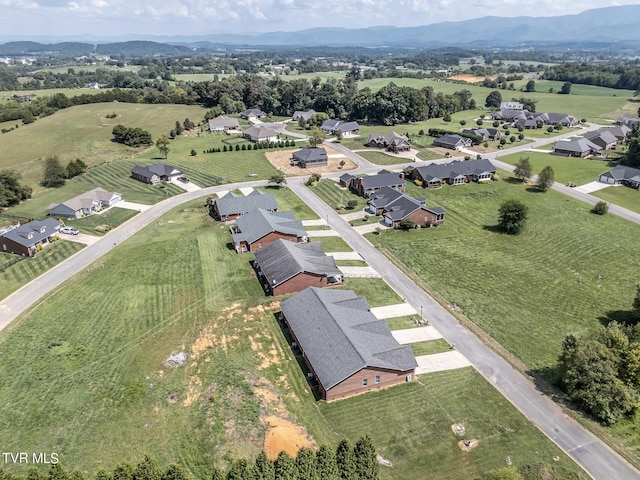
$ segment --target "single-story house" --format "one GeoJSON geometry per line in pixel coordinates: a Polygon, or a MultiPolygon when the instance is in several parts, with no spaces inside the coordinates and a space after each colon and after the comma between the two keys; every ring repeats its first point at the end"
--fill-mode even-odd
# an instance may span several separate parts
{"type": "Polygon", "coordinates": [[[237,253],[256,252],[270,245],[279,239],[299,243],[308,242],[308,235],[303,226],[301,221],[293,219],[293,212],[287,211],[270,212],[261,208],[250,211],[246,214],[236,218],[236,224],[230,227],[234,247],[237,253]]]}
{"type": "Polygon", "coordinates": [[[107,208],[119,202],[122,198],[120,193],[110,192],[98,187],[62,203],[49,205],[48,209],[50,216],[70,218],[78,218],[98,212],[103,208],[107,208]]]}
{"type": "Polygon", "coordinates": [[[575,126],[578,122],[575,116],[569,114],[561,113],[557,113],[545,112],[547,113],[535,114],[533,118],[537,122],[541,122],[547,125],[553,125],[560,124],[565,127],[571,127],[575,126]]]}
{"type": "Polygon", "coordinates": [[[273,212],[278,211],[278,206],[275,197],[271,194],[266,194],[258,190],[254,190],[246,196],[237,195],[235,192],[230,192],[220,198],[214,200],[209,207],[209,214],[218,221],[229,221],[246,214],[252,210],[260,208],[269,212],[273,212]]]}
{"type": "Polygon", "coordinates": [[[137,165],[132,168],[131,172],[131,176],[135,179],[142,181],[149,184],[156,184],[162,181],[171,181],[176,179],[182,175],[182,171],[175,167],[162,163],[142,167],[137,165]]]}
{"type": "Polygon", "coordinates": [[[595,154],[601,151],[602,147],[585,138],[575,140],[563,141],[557,142],[554,146],[554,154],[575,157],[584,157],[595,154]]]}
{"type": "Polygon", "coordinates": [[[345,173],[339,177],[339,181],[338,182],[339,186],[343,187],[344,188],[350,189],[353,183],[353,182],[357,177],[351,174],[347,173],[345,173]]]}
{"type": "Polygon", "coordinates": [[[602,129],[591,132],[589,132],[583,137],[606,150],[615,149],[617,146],[618,139],[616,137],[612,132],[607,129],[602,129]]]}
{"type": "Polygon", "coordinates": [[[623,125],[617,125],[603,129],[609,131],[616,137],[618,141],[622,141],[626,139],[629,134],[631,133],[632,129],[626,125],[622,124],[623,125]]]}
{"type": "Polygon", "coordinates": [[[326,150],[320,147],[309,147],[292,153],[291,165],[296,165],[302,168],[307,168],[324,166],[328,166],[328,156],[326,150]]]}
{"type": "Polygon", "coordinates": [[[261,142],[269,142],[278,140],[278,136],[277,132],[265,127],[255,125],[248,128],[248,129],[243,132],[243,136],[250,141],[258,143],[261,142]]]}
{"type": "Polygon", "coordinates": [[[493,120],[510,121],[514,121],[520,118],[524,118],[525,119],[529,117],[529,115],[534,115],[526,109],[501,109],[492,113],[491,118],[493,120]]]}
{"type": "Polygon", "coordinates": [[[456,134],[446,134],[441,137],[435,139],[433,143],[435,147],[440,147],[455,150],[460,150],[466,147],[470,147],[472,144],[472,140],[466,137],[461,136],[456,134]]]}
{"type": "Polygon", "coordinates": [[[496,168],[489,160],[484,158],[482,159],[463,161],[455,161],[443,164],[431,164],[411,169],[410,176],[412,180],[420,180],[425,188],[437,188],[443,183],[447,183],[451,185],[460,185],[471,181],[480,182],[485,182],[491,180],[496,173],[496,168]]]}
{"type": "Polygon", "coordinates": [[[378,174],[359,177],[355,177],[350,184],[350,188],[355,191],[361,196],[367,198],[385,186],[404,192],[405,188],[404,173],[394,173],[386,170],[382,170],[378,174]]]}
{"type": "Polygon", "coordinates": [[[381,133],[371,133],[368,138],[367,145],[368,147],[384,148],[390,151],[394,152],[409,151],[411,147],[408,137],[399,134],[393,131],[381,133]]]}
{"type": "Polygon", "coordinates": [[[209,130],[213,132],[224,132],[230,130],[239,130],[240,126],[238,120],[224,115],[220,115],[208,121],[209,130]]]}
{"type": "Polygon", "coordinates": [[[259,109],[253,108],[252,109],[248,109],[240,113],[240,116],[244,119],[261,119],[267,117],[267,113],[266,113],[259,109]]]}
{"type": "MultiPolygon", "coordinates": [[[[512,125],[516,128],[531,129],[536,129],[538,126],[538,121],[532,118],[522,118],[520,117],[516,119],[515,120],[512,125]]],[[[539,123],[542,125],[542,122],[539,123]]]]}
{"type": "Polygon", "coordinates": [[[411,220],[416,227],[423,226],[429,227],[440,225],[444,220],[445,211],[440,207],[426,207],[424,198],[413,198],[403,193],[388,187],[383,187],[371,196],[368,201],[368,209],[371,213],[383,216],[385,224],[397,229],[403,220],[411,220]]]}
{"type": "Polygon", "coordinates": [[[301,119],[302,119],[306,122],[308,122],[311,117],[317,113],[315,110],[311,109],[307,110],[309,111],[295,111],[292,117],[292,120],[297,122],[301,119]]]}
{"type": "Polygon", "coordinates": [[[2,252],[15,254],[23,256],[33,257],[39,250],[51,242],[54,237],[57,237],[61,224],[58,220],[50,217],[42,220],[36,220],[26,223],[7,231],[0,235],[0,245],[2,245],[2,252]]]}
{"type": "Polygon", "coordinates": [[[355,135],[359,134],[360,128],[359,124],[355,121],[349,122],[344,122],[334,119],[328,119],[322,124],[320,128],[325,134],[332,135],[336,135],[339,130],[344,136],[355,135]]]}
{"type": "Polygon", "coordinates": [[[626,114],[617,118],[616,123],[618,125],[625,125],[631,129],[639,128],[640,124],[640,117],[634,115],[626,114]]]}
{"type": "Polygon", "coordinates": [[[254,267],[264,287],[265,291],[274,296],[301,291],[310,286],[323,287],[338,285],[343,283],[343,275],[336,265],[334,258],[324,253],[321,243],[317,242],[295,243],[280,239],[265,248],[255,252],[255,258],[254,267]]]}
{"type": "Polygon", "coordinates": [[[626,185],[632,188],[640,189],[640,169],[621,165],[619,165],[600,175],[599,180],[600,182],[610,184],[619,184],[626,185]]]}
{"type": "Polygon", "coordinates": [[[288,327],[296,347],[301,350],[306,365],[317,382],[321,398],[330,401],[414,380],[417,363],[410,347],[400,345],[392,335],[385,320],[379,320],[372,314],[365,298],[358,297],[353,291],[310,287],[281,303],[282,319],[288,327]]]}
{"type": "Polygon", "coordinates": [[[492,140],[499,140],[502,136],[501,132],[497,129],[493,128],[469,128],[467,129],[463,129],[461,133],[466,134],[475,135],[481,137],[483,141],[492,140]]]}

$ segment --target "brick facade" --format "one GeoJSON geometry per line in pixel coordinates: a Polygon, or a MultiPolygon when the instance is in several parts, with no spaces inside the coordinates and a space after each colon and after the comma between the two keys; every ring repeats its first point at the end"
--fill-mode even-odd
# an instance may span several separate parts
{"type": "Polygon", "coordinates": [[[305,272],[303,272],[296,275],[290,279],[280,284],[274,288],[269,287],[273,296],[299,292],[310,286],[322,288],[326,287],[328,285],[326,276],[313,274],[305,272]]]}

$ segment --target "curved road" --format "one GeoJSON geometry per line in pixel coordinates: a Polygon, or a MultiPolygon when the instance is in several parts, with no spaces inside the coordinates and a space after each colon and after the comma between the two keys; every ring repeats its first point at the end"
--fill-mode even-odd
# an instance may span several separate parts
{"type": "MultiPolygon", "coordinates": [[[[422,306],[428,314],[433,325],[472,362],[475,368],[542,431],[566,452],[592,476],[599,480],[640,479],[640,473],[596,437],[563,413],[560,407],[535,389],[534,385],[459,323],[452,315],[424,292],[366,240],[356,232],[334,211],[302,185],[303,178],[293,178],[288,180],[292,189],[322,218],[328,218],[331,225],[354,250],[361,254],[367,263],[376,269],[395,291],[415,308],[422,306]]],[[[46,295],[74,276],[76,272],[86,268],[116,246],[170,210],[186,202],[224,190],[245,187],[265,186],[267,181],[255,181],[206,188],[172,197],[153,206],[115,229],[91,246],[85,248],[12,294],[0,303],[0,330],[37,303],[46,295]]],[[[330,144],[359,165],[358,169],[350,173],[362,173],[376,171],[383,167],[372,164],[339,144],[330,144]]],[[[589,203],[596,202],[596,198],[557,184],[552,188],[589,203]]],[[[610,211],[621,216],[625,212],[631,213],[630,220],[640,223],[640,216],[611,204],[610,211]]],[[[535,143],[500,152],[501,155],[535,148],[535,143]]],[[[509,170],[514,167],[498,161],[498,166],[509,170]]],[[[571,136],[577,133],[572,131],[561,136],[571,136]]],[[[546,138],[539,143],[548,143],[550,139],[546,138]]],[[[415,165],[423,162],[413,162],[405,165],[415,165]]]]}

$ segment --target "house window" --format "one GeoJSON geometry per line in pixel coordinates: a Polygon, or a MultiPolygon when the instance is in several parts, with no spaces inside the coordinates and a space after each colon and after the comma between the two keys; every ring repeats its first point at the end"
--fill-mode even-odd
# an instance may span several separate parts
{"type": "Polygon", "coordinates": [[[375,377],[375,384],[379,384],[380,382],[380,377],[381,376],[377,375],[375,377]]]}
{"type": "Polygon", "coordinates": [[[407,382],[409,382],[413,380],[413,376],[412,374],[408,374],[406,378],[407,382]]]}
{"type": "Polygon", "coordinates": [[[7,248],[6,244],[3,244],[3,250],[5,250],[6,252],[7,248]]]}
{"type": "Polygon", "coordinates": [[[259,249],[263,248],[263,244],[264,243],[260,242],[259,241],[258,246],[259,249]]]}
{"type": "Polygon", "coordinates": [[[368,378],[367,380],[366,378],[362,380],[362,386],[365,387],[368,385],[368,378]]]}

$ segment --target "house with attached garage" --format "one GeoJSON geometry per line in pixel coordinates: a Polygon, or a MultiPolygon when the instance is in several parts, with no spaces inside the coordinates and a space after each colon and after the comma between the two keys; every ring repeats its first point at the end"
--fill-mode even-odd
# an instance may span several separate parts
{"type": "Polygon", "coordinates": [[[292,120],[297,122],[301,119],[302,119],[306,122],[308,122],[312,116],[316,114],[317,113],[314,109],[310,109],[307,111],[295,111],[293,115],[292,116],[292,120]]]}
{"type": "Polygon", "coordinates": [[[353,291],[310,287],[281,302],[282,320],[289,329],[296,348],[300,350],[311,377],[317,382],[320,395],[323,400],[332,401],[414,380],[417,363],[410,346],[400,345],[393,337],[385,320],[379,320],[372,314],[365,298],[357,296],[353,291]]]}
{"type": "Polygon", "coordinates": [[[393,131],[381,133],[371,133],[368,138],[367,145],[370,147],[383,148],[389,151],[396,152],[409,151],[411,147],[408,137],[399,134],[393,131]]]}
{"type": "Polygon", "coordinates": [[[462,129],[462,134],[475,135],[483,139],[481,141],[495,140],[499,140],[502,136],[501,132],[497,129],[493,128],[470,128],[466,129],[462,129]]]}
{"type": "Polygon", "coordinates": [[[266,194],[258,190],[254,190],[246,196],[239,195],[233,192],[229,192],[222,197],[214,200],[209,206],[209,214],[215,219],[219,221],[229,221],[246,214],[251,211],[260,208],[269,212],[274,212],[278,211],[278,205],[275,197],[271,194],[266,194]]]}
{"type": "Polygon", "coordinates": [[[640,124],[640,117],[634,115],[626,114],[617,118],[616,123],[618,125],[624,125],[631,129],[639,128],[640,124]]]}
{"type": "Polygon", "coordinates": [[[457,161],[441,164],[437,164],[433,163],[425,166],[409,168],[409,175],[412,180],[419,180],[425,188],[440,188],[444,182],[450,185],[461,185],[473,181],[482,183],[491,181],[496,173],[496,167],[487,159],[476,159],[478,160],[457,161]]]}
{"type": "Polygon", "coordinates": [[[261,119],[267,117],[267,113],[262,111],[262,110],[255,108],[251,108],[253,109],[248,109],[240,113],[241,118],[249,120],[254,119],[261,119]]]}
{"type": "Polygon", "coordinates": [[[240,126],[238,120],[224,115],[220,115],[208,121],[209,130],[213,132],[225,132],[231,130],[239,130],[240,126]]]}
{"type": "Polygon", "coordinates": [[[50,217],[42,220],[36,220],[26,223],[4,232],[0,236],[1,252],[8,253],[31,257],[35,256],[38,251],[53,241],[58,235],[61,225],[59,221],[50,217]]]}
{"type": "Polygon", "coordinates": [[[427,207],[425,198],[414,198],[409,196],[404,193],[388,187],[384,187],[369,197],[368,204],[368,210],[375,215],[382,215],[385,225],[392,227],[396,229],[400,227],[400,223],[404,221],[411,221],[415,227],[432,227],[440,225],[444,222],[445,211],[440,207],[427,207]]]}
{"type": "Polygon", "coordinates": [[[368,198],[383,187],[389,187],[404,192],[405,188],[404,173],[394,173],[387,170],[381,170],[378,174],[360,177],[356,177],[351,180],[349,187],[363,197],[368,198]]]}
{"type": "Polygon", "coordinates": [[[537,122],[541,122],[546,125],[555,125],[559,124],[565,127],[571,127],[575,126],[578,122],[575,116],[569,114],[563,113],[557,113],[545,112],[547,113],[533,114],[533,119],[537,122]]]}
{"type": "Polygon", "coordinates": [[[292,157],[290,164],[294,166],[299,166],[302,168],[308,168],[324,166],[328,166],[328,156],[326,150],[320,147],[309,147],[292,153],[292,157]]]}
{"type": "Polygon", "coordinates": [[[602,130],[608,130],[616,137],[618,141],[622,141],[626,139],[630,133],[631,133],[632,129],[626,125],[617,125],[606,128],[602,130]]]}
{"type": "Polygon", "coordinates": [[[267,247],[255,252],[254,268],[266,292],[274,296],[301,291],[310,286],[321,288],[343,284],[343,274],[336,265],[334,258],[324,253],[321,243],[317,242],[295,243],[280,239],[267,247]]]}
{"type": "Polygon", "coordinates": [[[586,133],[583,137],[599,146],[605,150],[616,149],[618,140],[616,136],[608,129],[600,129],[595,131],[586,133]]]}
{"type": "Polygon", "coordinates": [[[346,136],[350,136],[359,134],[360,128],[359,124],[355,121],[349,122],[343,122],[339,120],[333,119],[329,119],[322,123],[320,128],[325,134],[332,135],[336,135],[338,131],[342,133],[342,135],[346,136]]]}
{"type": "Polygon", "coordinates": [[[49,216],[69,218],[78,218],[95,213],[105,208],[111,207],[122,199],[121,194],[114,192],[110,192],[98,187],[75,197],[62,203],[48,205],[49,216]]]}
{"type": "Polygon", "coordinates": [[[175,167],[162,163],[146,166],[134,166],[131,171],[131,176],[135,179],[142,181],[149,184],[156,184],[162,181],[172,181],[182,176],[182,171],[175,167]]]}
{"type": "Polygon", "coordinates": [[[234,249],[239,253],[256,252],[270,245],[280,239],[296,243],[308,242],[308,235],[300,220],[295,220],[291,211],[270,212],[259,207],[237,218],[236,223],[230,227],[234,249]]]}
{"type": "Polygon", "coordinates": [[[461,150],[472,145],[472,140],[466,137],[461,136],[456,134],[446,134],[438,138],[434,139],[433,145],[437,147],[447,148],[453,150],[461,150]]]}
{"type": "Polygon", "coordinates": [[[277,141],[278,139],[278,133],[268,128],[260,126],[255,125],[248,128],[248,129],[243,132],[243,136],[248,140],[255,143],[277,141]]]}
{"type": "Polygon", "coordinates": [[[554,146],[553,154],[575,157],[585,157],[599,153],[602,149],[602,147],[585,138],[575,140],[563,141],[557,142],[554,146]]]}
{"type": "Polygon", "coordinates": [[[354,181],[357,177],[351,174],[347,173],[345,173],[339,177],[339,181],[338,182],[339,186],[345,188],[350,189],[354,181]]]}
{"type": "Polygon", "coordinates": [[[618,165],[612,169],[601,174],[599,178],[599,182],[615,185],[625,185],[636,189],[640,189],[640,169],[621,165],[618,165]]]}

